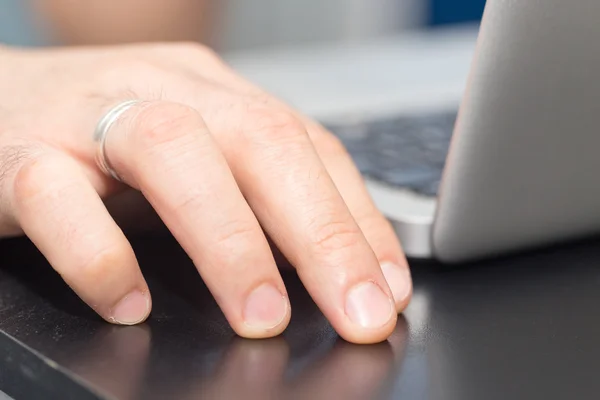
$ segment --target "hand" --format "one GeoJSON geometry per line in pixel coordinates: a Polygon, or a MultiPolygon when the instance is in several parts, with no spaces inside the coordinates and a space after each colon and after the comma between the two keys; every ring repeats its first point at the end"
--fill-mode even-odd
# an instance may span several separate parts
{"type": "MultiPolygon", "coordinates": [[[[315,122],[299,114],[235,74],[212,51],[194,44],[151,45],[39,50],[32,51],[0,49],[0,238],[26,234],[76,293],[105,320],[120,324],[135,324],[147,319],[151,306],[150,293],[126,237],[104,203],[133,190],[140,192],[196,264],[197,268],[235,332],[246,338],[261,338],[279,335],[289,323],[291,310],[286,291],[269,246],[268,237],[294,266],[309,293],[340,335],[350,342],[369,343],[385,340],[394,329],[398,313],[406,307],[412,291],[408,266],[391,226],[373,205],[359,174],[340,142],[315,122]],[[143,101],[127,110],[107,133],[106,157],[123,182],[110,178],[98,166],[93,132],[100,118],[116,105],[133,98],[143,101]]],[[[121,203],[133,216],[138,207],[135,203],[121,203]]]]}

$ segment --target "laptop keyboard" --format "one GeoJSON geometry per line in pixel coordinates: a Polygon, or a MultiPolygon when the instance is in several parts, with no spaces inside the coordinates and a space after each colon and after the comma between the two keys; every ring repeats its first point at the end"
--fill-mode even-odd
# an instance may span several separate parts
{"type": "Polygon", "coordinates": [[[433,196],[437,195],[456,118],[457,111],[422,115],[405,115],[351,123],[325,124],[328,129],[341,139],[363,175],[391,186],[405,188],[426,196],[433,196]]]}

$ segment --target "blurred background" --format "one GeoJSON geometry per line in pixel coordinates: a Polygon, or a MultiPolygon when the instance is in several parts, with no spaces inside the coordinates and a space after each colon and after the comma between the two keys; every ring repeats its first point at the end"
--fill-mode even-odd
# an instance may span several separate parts
{"type": "Polygon", "coordinates": [[[162,40],[191,40],[204,42],[223,52],[237,50],[327,41],[357,41],[372,37],[459,23],[478,21],[482,14],[486,0],[232,0],[0,0],[0,41],[9,45],[34,46],[65,44],[94,44],[162,40]]]}

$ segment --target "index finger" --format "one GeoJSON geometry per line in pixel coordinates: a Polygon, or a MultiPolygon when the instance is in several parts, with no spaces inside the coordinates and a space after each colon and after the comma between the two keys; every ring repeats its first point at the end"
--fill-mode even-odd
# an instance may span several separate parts
{"type": "Polygon", "coordinates": [[[307,124],[312,141],[324,164],[340,192],[353,216],[379,260],[382,270],[393,293],[398,313],[402,311],[408,306],[412,293],[411,275],[408,264],[399,241],[391,224],[377,208],[367,189],[363,177],[340,140],[315,123],[308,120],[307,124]]]}

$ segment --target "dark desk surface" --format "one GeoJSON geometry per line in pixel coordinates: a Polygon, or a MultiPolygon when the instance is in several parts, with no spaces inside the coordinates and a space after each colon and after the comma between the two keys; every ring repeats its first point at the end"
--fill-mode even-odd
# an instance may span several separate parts
{"type": "Polygon", "coordinates": [[[150,321],[139,327],[115,327],[102,322],[72,294],[27,241],[0,241],[0,389],[18,399],[94,399],[98,398],[143,399],[241,398],[346,399],[400,398],[413,399],[594,399],[600,397],[600,380],[596,377],[600,363],[600,241],[591,241],[485,262],[451,270],[441,270],[438,266],[413,263],[415,282],[415,299],[389,342],[374,346],[355,346],[338,339],[291,271],[285,274],[294,310],[291,326],[281,338],[254,342],[235,337],[193,268],[178,246],[170,239],[142,239],[133,244],[153,290],[154,310],[150,321]]]}

